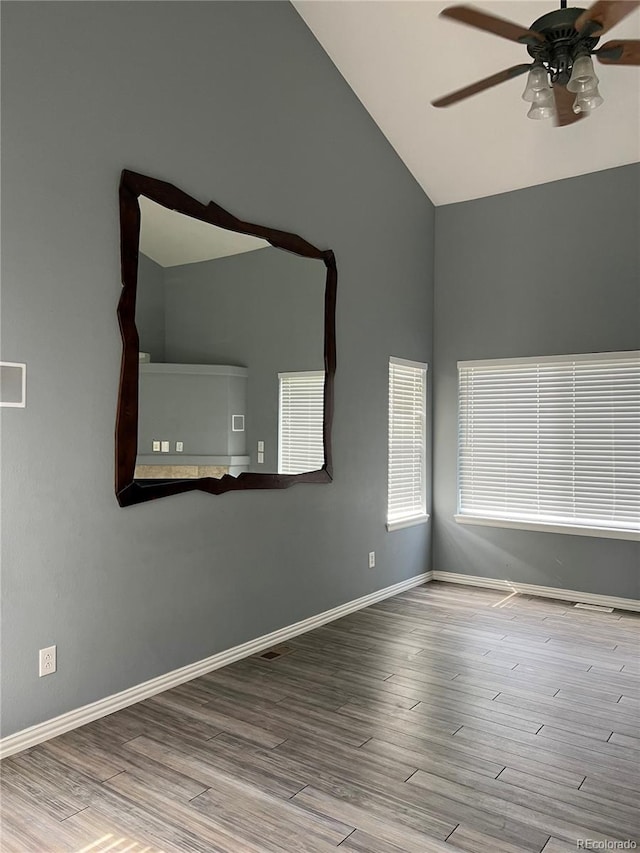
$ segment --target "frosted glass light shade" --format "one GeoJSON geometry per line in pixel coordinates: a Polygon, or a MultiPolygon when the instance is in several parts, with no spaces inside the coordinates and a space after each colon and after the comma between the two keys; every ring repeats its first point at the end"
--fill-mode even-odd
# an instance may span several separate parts
{"type": "Polygon", "coordinates": [[[539,103],[533,103],[526,116],[531,119],[538,120],[553,118],[555,115],[555,107],[553,104],[547,105],[542,105],[539,103]]]}
{"type": "Polygon", "coordinates": [[[547,86],[543,89],[532,91],[531,106],[526,117],[536,120],[551,118],[555,115],[555,99],[552,90],[547,81],[547,86]]]}
{"type": "Polygon", "coordinates": [[[595,73],[591,56],[583,55],[577,58],[573,65],[571,77],[567,85],[567,90],[576,93],[591,91],[597,87],[599,81],[595,73]]]}
{"type": "Polygon", "coordinates": [[[540,93],[550,89],[548,75],[546,69],[541,65],[535,65],[529,72],[524,92],[523,91],[522,99],[528,102],[533,102],[537,100],[540,93]]]}
{"type": "Polygon", "coordinates": [[[584,112],[588,114],[603,104],[604,100],[600,94],[597,86],[588,91],[578,93],[573,105],[573,112],[578,113],[584,112]]]}
{"type": "Polygon", "coordinates": [[[531,102],[540,106],[554,105],[555,101],[552,88],[548,88],[534,92],[531,102]]]}

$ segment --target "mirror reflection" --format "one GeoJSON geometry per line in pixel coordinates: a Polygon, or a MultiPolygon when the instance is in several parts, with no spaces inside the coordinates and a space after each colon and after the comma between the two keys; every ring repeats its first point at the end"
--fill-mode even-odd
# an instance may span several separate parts
{"type": "Polygon", "coordinates": [[[139,337],[139,392],[138,441],[135,478],[141,480],[236,476],[242,472],[269,473],[301,473],[320,469],[324,462],[322,429],[324,388],[324,300],[326,273],[324,262],[289,253],[255,237],[229,231],[178,213],[140,196],[141,225],[135,319],[139,337]]]}

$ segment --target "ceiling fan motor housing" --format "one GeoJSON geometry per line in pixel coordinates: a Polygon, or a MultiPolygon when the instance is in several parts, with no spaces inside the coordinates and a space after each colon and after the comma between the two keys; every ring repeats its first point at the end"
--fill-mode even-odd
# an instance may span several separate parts
{"type": "Polygon", "coordinates": [[[569,81],[574,60],[580,55],[591,54],[600,39],[589,34],[589,25],[579,32],[575,29],[575,21],[585,10],[581,8],[564,8],[546,14],[535,21],[530,28],[544,36],[545,42],[527,42],[528,53],[538,62],[544,65],[550,73],[552,82],[564,85],[569,81]]]}

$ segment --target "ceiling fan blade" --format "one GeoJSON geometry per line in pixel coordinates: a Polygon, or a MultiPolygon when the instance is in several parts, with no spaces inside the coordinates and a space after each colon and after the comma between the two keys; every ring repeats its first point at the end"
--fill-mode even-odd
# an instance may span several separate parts
{"type": "Polygon", "coordinates": [[[640,5],[640,0],[598,0],[577,18],[574,25],[576,30],[590,35],[599,36],[607,32],[640,5]]]}
{"type": "Polygon", "coordinates": [[[432,101],[432,105],[436,107],[445,107],[474,95],[508,80],[518,76],[528,71],[532,66],[532,64],[520,64],[504,70],[481,80],[473,84],[434,101],[432,101]]]}
{"type": "Polygon", "coordinates": [[[621,40],[617,41],[610,41],[606,43],[594,53],[602,64],[630,65],[640,65],[640,40],[621,40]]]}
{"type": "Polygon", "coordinates": [[[565,86],[555,84],[553,87],[556,109],[555,125],[561,127],[566,126],[574,123],[584,118],[586,113],[579,113],[577,114],[573,112],[573,106],[575,95],[567,90],[565,86]]]}
{"type": "Polygon", "coordinates": [[[460,5],[447,8],[440,13],[441,17],[449,18],[484,31],[489,32],[507,39],[523,43],[536,43],[544,41],[544,37],[534,31],[469,6],[460,5]]]}

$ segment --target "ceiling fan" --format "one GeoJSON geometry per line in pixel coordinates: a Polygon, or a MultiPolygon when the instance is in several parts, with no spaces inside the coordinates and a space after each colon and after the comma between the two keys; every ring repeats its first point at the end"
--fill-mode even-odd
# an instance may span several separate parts
{"type": "Polygon", "coordinates": [[[537,19],[528,29],[470,6],[456,5],[443,10],[441,16],[525,45],[534,62],[513,66],[432,102],[433,106],[446,107],[529,71],[523,99],[531,104],[527,117],[534,119],[553,118],[557,126],[566,126],[583,118],[603,103],[591,57],[595,54],[601,63],[619,65],[640,65],[640,40],[626,40],[610,41],[596,49],[599,38],[640,5],[640,0],[598,0],[589,9],[567,8],[566,0],[561,0],[560,8],[537,19]]]}

